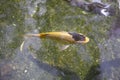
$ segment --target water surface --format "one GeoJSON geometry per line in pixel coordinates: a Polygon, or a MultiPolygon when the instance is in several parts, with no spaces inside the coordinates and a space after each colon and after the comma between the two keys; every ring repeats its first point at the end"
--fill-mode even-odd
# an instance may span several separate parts
{"type": "Polygon", "coordinates": [[[0,78],[2,80],[18,80],[16,79],[23,80],[111,80],[119,80],[120,70],[119,66],[120,66],[119,60],[120,58],[119,51],[120,53],[119,47],[120,43],[119,29],[119,25],[115,25],[120,20],[115,20],[116,16],[107,17],[94,14],[90,13],[84,14],[82,10],[80,8],[71,6],[66,2],[62,0],[58,1],[59,0],[21,0],[23,1],[17,0],[10,1],[6,0],[2,0],[4,1],[0,1],[0,55],[0,69],[1,73],[0,78]],[[90,38],[90,42],[86,44],[74,45],[72,45],[67,49],[63,51],[60,51],[59,48],[62,45],[50,40],[46,39],[42,39],[35,37],[27,38],[23,37],[23,35],[29,33],[34,33],[47,32],[49,31],[60,31],[79,32],[84,34],[90,38]],[[23,41],[25,41],[25,42],[22,53],[20,50],[20,46],[23,41]]]}

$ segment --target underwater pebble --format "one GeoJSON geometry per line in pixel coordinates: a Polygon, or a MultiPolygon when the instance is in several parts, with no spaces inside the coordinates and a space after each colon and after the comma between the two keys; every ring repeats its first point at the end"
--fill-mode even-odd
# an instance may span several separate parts
{"type": "Polygon", "coordinates": [[[29,71],[26,69],[25,68],[24,73],[27,73],[29,71]]]}
{"type": "Polygon", "coordinates": [[[120,39],[117,39],[118,42],[120,42],[120,39]]]}
{"type": "Polygon", "coordinates": [[[13,23],[13,26],[15,26],[17,25],[13,23]]]}

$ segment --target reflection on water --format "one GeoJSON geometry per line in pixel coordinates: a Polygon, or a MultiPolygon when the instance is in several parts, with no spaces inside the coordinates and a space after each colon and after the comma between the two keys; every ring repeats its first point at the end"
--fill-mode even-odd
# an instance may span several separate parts
{"type": "MultiPolygon", "coordinates": [[[[90,14],[83,14],[81,10],[79,8],[71,7],[67,2],[60,0],[62,1],[52,0],[21,0],[23,1],[17,0],[10,1],[6,0],[1,0],[0,2],[1,7],[0,8],[0,73],[0,80],[56,80],[101,80],[105,79],[107,80],[111,79],[115,80],[119,80],[120,78],[119,76],[120,72],[119,65],[120,67],[119,58],[120,58],[119,51],[120,42],[119,37],[119,25],[112,26],[110,37],[107,40],[106,36],[111,24],[110,25],[112,17],[105,18],[107,17],[90,14]],[[90,42],[88,44],[82,45],[83,44],[77,45],[72,45],[66,50],[62,52],[58,49],[59,45],[59,44],[56,43],[49,40],[41,40],[40,38],[36,37],[30,37],[24,38],[23,35],[27,33],[35,33],[44,32],[47,31],[65,31],[80,32],[85,34],[90,38],[90,42]],[[23,41],[25,41],[25,42],[22,53],[20,50],[20,46],[23,41]],[[100,63],[99,65],[99,61],[100,59],[100,63]]],[[[118,21],[115,24],[119,23],[119,20],[115,20],[118,21]]]]}

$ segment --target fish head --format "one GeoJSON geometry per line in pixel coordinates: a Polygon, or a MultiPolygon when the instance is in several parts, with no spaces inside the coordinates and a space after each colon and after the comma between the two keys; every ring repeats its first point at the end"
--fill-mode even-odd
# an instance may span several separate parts
{"type": "Polygon", "coordinates": [[[72,32],[74,33],[69,33],[72,37],[73,38],[75,43],[85,43],[89,42],[89,38],[84,35],[80,33],[76,33],[72,32]]]}
{"type": "Polygon", "coordinates": [[[89,38],[85,36],[84,39],[85,40],[81,40],[75,42],[79,44],[83,43],[84,44],[89,42],[89,38]]]}

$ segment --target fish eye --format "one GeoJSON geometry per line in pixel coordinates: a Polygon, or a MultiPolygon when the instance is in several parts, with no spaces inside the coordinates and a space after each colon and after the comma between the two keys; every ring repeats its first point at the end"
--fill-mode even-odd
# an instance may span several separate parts
{"type": "Polygon", "coordinates": [[[85,41],[85,36],[81,34],[77,33],[68,33],[73,36],[71,37],[76,41],[85,41]]]}
{"type": "Polygon", "coordinates": [[[79,40],[81,41],[85,41],[85,36],[83,35],[79,35],[79,40]]]}

